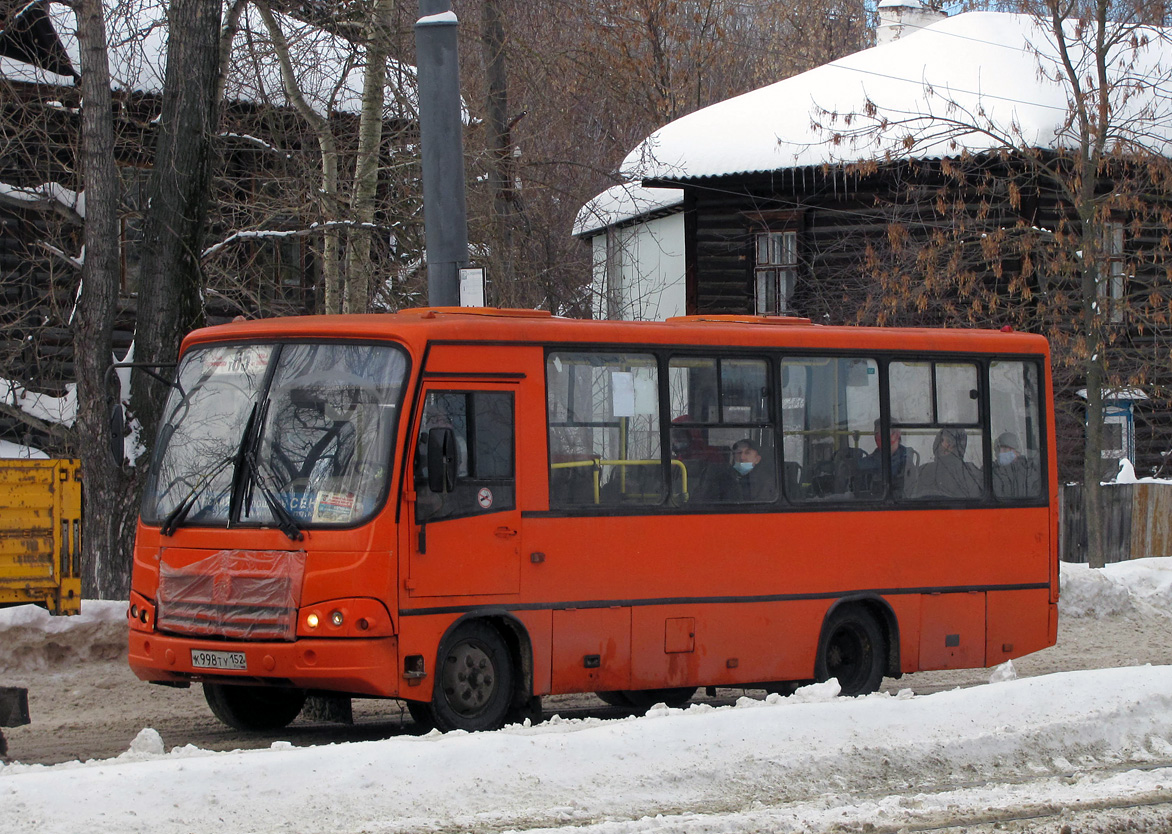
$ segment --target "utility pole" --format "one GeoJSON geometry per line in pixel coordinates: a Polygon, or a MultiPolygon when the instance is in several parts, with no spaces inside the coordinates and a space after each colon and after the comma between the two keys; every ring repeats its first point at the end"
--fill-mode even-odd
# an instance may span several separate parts
{"type": "Polygon", "coordinates": [[[420,0],[420,17],[415,26],[416,51],[428,283],[428,302],[430,306],[458,306],[460,302],[459,287],[459,268],[468,266],[468,239],[458,58],[458,21],[447,0],[420,0]]]}

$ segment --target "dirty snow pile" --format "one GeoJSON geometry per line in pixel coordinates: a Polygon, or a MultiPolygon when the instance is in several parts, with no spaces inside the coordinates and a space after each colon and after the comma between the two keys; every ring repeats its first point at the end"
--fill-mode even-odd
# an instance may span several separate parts
{"type": "MultiPolygon", "coordinates": [[[[694,704],[683,710],[657,708],[641,718],[561,720],[479,734],[451,733],[305,748],[277,742],[271,749],[217,753],[188,746],[169,748],[156,731],[145,728],[116,759],[50,766],[0,765],[0,831],[235,832],[312,831],[316,832],[539,831],[573,826],[578,834],[704,832],[864,830],[982,819],[1005,809],[1082,809],[1098,803],[1172,796],[1172,718],[1172,667],[1117,668],[1017,679],[1008,665],[990,671],[991,684],[915,697],[909,691],[839,699],[835,682],[807,687],[789,698],[743,699],[729,707],[694,704]]],[[[1064,617],[1112,617],[1126,612],[1155,611],[1160,625],[1172,607],[1172,559],[1144,559],[1097,571],[1063,565],[1064,617]]],[[[16,632],[39,631],[52,641],[51,621],[0,611],[0,647],[16,632]]],[[[87,604],[72,623],[117,629],[106,604],[87,604]]]]}

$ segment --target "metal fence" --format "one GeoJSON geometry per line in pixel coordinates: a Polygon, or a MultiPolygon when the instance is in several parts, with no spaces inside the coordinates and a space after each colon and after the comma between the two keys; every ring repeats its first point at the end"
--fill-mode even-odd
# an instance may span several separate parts
{"type": "MultiPolygon", "coordinates": [[[[1112,484],[1101,487],[1105,529],[1105,561],[1109,563],[1150,556],[1172,556],[1172,484],[1112,484]]],[[[1069,562],[1086,562],[1086,532],[1081,485],[1066,485],[1060,489],[1060,559],[1069,562]]]]}

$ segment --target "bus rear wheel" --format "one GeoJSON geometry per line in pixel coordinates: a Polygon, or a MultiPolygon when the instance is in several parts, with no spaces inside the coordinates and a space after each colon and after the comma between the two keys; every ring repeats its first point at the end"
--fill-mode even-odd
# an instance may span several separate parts
{"type": "Polygon", "coordinates": [[[883,679],[885,651],[883,636],[873,617],[858,607],[842,608],[833,614],[827,623],[816,663],[816,679],[820,682],[837,678],[843,696],[857,696],[877,691],[883,679]]]}
{"type": "Polygon", "coordinates": [[[470,622],[459,627],[446,642],[439,656],[434,692],[428,713],[434,727],[443,731],[458,730],[477,731],[498,729],[506,724],[511,709],[514,685],[514,667],[508,648],[498,631],[485,622],[470,622]]]}
{"type": "Polygon", "coordinates": [[[205,698],[214,716],[229,727],[244,731],[258,731],[275,730],[285,727],[299,715],[307,698],[305,690],[262,686],[216,684],[208,682],[203,684],[205,698]]]}

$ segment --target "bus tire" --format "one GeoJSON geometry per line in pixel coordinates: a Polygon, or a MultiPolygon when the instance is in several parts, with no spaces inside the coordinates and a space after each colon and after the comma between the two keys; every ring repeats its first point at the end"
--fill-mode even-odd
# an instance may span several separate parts
{"type": "Polygon", "coordinates": [[[421,732],[426,733],[436,728],[435,720],[432,708],[429,702],[407,700],[406,702],[407,709],[413,721],[421,732]]]}
{"type": "Polygon", "coordinates": [[[497,630],[483,621],[472,621],[459,626],[445,642],[437,664],[437,673],[430,711],[435,727],[445,732],[452,730],[478,731],[498,729],[506,724],[512,705],[514,689],[514,664],[506,644],[497,630]]]}
{"type": "Polygon", "coordinates": [[[855,606],[847,606],[835,611],[827,621],[816,661],[815,676],[818,683],[837,678],[843,696],[857,696],[877,691],[882,682],[886,652],[882,633],[874,618],[864,610],[855,606]]]}
{"type": "Polygon", "coordinates": [[[214,716],[229,727],[244,731],[263,731],[280,729],[286,726],[300,714],[307,697],[305,690],[277,687],[221,684],[205,682],[203,686],[205,698],[214,716]]]}
{"type": "Polygon", "coordinates": [[[632,707],[644,711],[660,703],[664,704],[670,708],[680,708],[687,704],[696,692],[697,687],[682,687],[678,688],[667,688],[644,690],[626,690],[622,693],[632,707]]]}
{"type": "Polygon", "coordinates": [[[626,693],[622,691],[603,691],[594,693],[601,701],[609,706],[628,709],[632,706],[631,701],[626,697],[626,693]]]}

